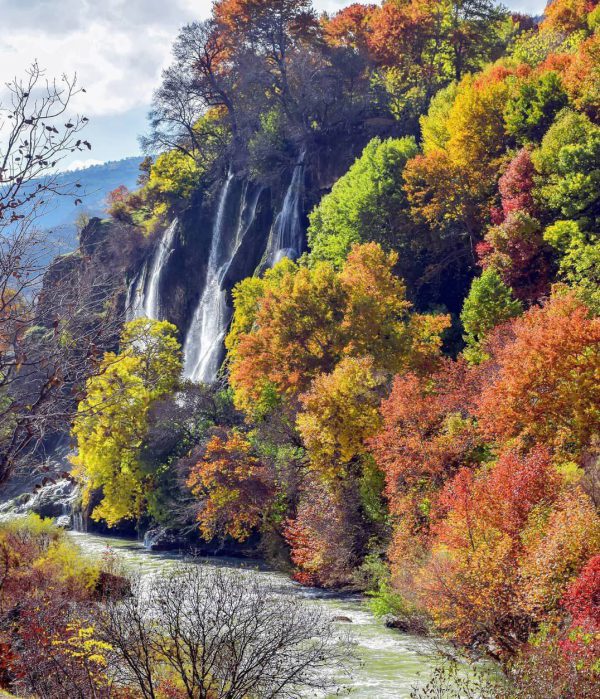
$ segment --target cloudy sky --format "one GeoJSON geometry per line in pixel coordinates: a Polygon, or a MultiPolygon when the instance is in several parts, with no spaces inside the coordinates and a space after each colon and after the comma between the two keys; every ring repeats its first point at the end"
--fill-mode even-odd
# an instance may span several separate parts
{"type": "MultiPolygon", "coordinates": [[[[93,161],[103,161],[138,154],[137,136],[145,130],[145,119],[152,93],[158,83],[161,70],[169,61],[169,49],[179,27],[191,20],[207,16],[212,0],[59,0],[0,0],[0,12],[3,28],[0,38],[0,85],[22,73],[34,58],[52,75],[77,72],[80,84],[87,90],[75,107],[90,118],[87,136],[93,145],[93,161]]],[[[537,13],[545,6],[545,0],[510,0],[505,3],[513,9],[537,13]]],[[[314,0],[318,10],[334,10],[347,4],[351,0],[314,0]]]]}

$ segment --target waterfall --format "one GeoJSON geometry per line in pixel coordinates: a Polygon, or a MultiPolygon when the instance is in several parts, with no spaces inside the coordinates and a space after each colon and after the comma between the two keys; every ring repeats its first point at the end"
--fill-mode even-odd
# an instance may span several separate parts
{"type": "Polygon", "coordinates": [[[148,268],[148,261],[146,260],[139,272],[133,279],[128,288],[125,309],[126,307],[126,320],[129,321],[139,317],[143,317],[144,313],[144,291],[146,283],[148,268]]]}
{"type": "Polygon", "coordinates": [[[265,259],[267,267],[272,267],[285,257],[292,259],[298,258],[301,254],[304,242],[304,232],[301,220],[301,199],[304,188],[304,177],[305,167],[304,163],[306,151],[302,150],[284,199],[282,207],[274,222],[271,230],[265,259]]]}
{"type": "MultiPolygon", "coordinates": [[[[234,178],[230,172],[220,192],[213,228],[205,283],[184,343],[184,376],[191,381],[211,383],[215,380],[223,358],[223,344],[231,317],[232,310],[228,305],[227,289],[224,280],[245,236],[253,222],[261,190],[255,190],[252,196],[248,196],[249,182],[244,183],[236,218],[226,214],[234,178]]],[[[279,213],[272,225],[263,264],[269,268],[285,257],[296,259],[301,254],[304,244],[304,233],[301,217],[301,202],[304,189],[305,159],[306,151],[302,150],[295,167],[279,213]]]]}
{"type": "Polygon", "coordinates": [[[160,280],[167,261],[173,250],[173,244],[178,223],[178,219],[174,219],[163,235],[155,252],[151,268],[149,272],[144,302],[144,309],[146,318],[158,319],[160,311],[160,280]]]}
{"type": "Polygon", "coordinates": [[[233,177],[231,170],[221,191],[216,215],[213,226],[211,246],[208,261],[205,285],[188,331],[184,345],[184,377],[196,382],[213,382],[220,366],[221,348],[228,322],[226,291],[220,288],[220,280],[223,264],[221,260],[224,246],[225,236],[224,217],[227,200],[233,177]]]}
{"type": "Polygon", "coordinates": [[[144,317],[156,320],[160,318],[160,284],[163,271],[173,250],[173,245],[178,224],[178,220],[174,219],[170,226],[166,229],[154,251],[150,261],[146,260],[140,272],[133,280],[128,290],[127,301],[127,320],[144,317]]]}
{"type": "Polygon", "coordinates": [[[225,224],[224,217],[233,177],[230,173],[221,193],[214,226],[205,285],[185,341],[184,350],[184,376],[195,382],[211,382],[215,380],[222,361],[223,344],[231,316],[232,309],[227,305],[227,290],[224,286],[223,281],[237,252],[254,220],[258,203],[262,189],[258,188],[250,197],[248,193],[250,183],[244,182],[235,224],[235,230],[231,231],[225,224]]]}
{"type": "Polygon", "coordinates": [[[245,181],[241,198],[234,241],[233,248],[229,254],[229,258],[222,268],[220,275],[221,283],[240,249],[246,234],[254,221],[259,199],[263,191],[263,187],[258,187],[250,198],[248,196],[249,182],[245,181]]]}

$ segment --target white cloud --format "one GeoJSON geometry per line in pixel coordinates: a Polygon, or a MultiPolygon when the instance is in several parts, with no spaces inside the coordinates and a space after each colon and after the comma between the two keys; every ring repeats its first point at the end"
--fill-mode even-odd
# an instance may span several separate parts
{"type": "Polygon", "coordinates": [[[72,171],[85,169],[97,165],[103,165],[104,161],[91,158],[90,159],[78,160],[71,161],[64,171],[72,171]]]}
{"type": "Polygon", "coordinates": [[[74,105],[76,109],[90,116],[118,114],[148,103],[159,80],[161,70],[169,61],[171,43],[181,25],[208,13],[211,1],[177,0],[61,0],[60,4],[52,0],[0,0],[3,33],[0,42],[0,82],[5,83],[17,75],[22,75],[32,60],[37,59],[49,76],[77,73],[80,84],[86,87],[87,93],[81,96],[74,105]]]}

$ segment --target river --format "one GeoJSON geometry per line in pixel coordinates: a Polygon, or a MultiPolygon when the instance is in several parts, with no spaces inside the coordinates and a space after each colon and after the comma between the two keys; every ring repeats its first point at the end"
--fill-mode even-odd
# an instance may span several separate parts
{"type": "MultiPolygon", "coordinates": [[[[284,594],[296,594],[308,599],[311,604],[324,605],[332,616],[342,616],[351,619],[352,623],[348,625],[359,659],[349,682],[350,696],[359,699],[404,699],[410,696],[411,689],[427,680],[433,661],[433,647],[427,640],[388,629],[370,613],[359,596],[341,596],[298,585],[283,574],[266,568],[261,562],[222,558],[204,559],[207,565],[248,568],[250,573],[260,576],[277,587],[284,594]]],[[[161,572],[181,563],[182,556],[174,553],[150,552],[138,541],[105,537],[76,532],[69,533],[87,555],[99,557],[109,548],[117,554],[126,570],[137,571],[143,575],[161,572]]]]}

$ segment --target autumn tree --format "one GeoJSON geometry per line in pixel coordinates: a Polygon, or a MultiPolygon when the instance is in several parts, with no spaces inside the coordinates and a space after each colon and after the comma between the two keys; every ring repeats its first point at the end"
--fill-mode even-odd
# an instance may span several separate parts
{"type": "Polygon", "coordinates": [[[409,161],[404,173],[405,187],[412,217],[431,228],[433,240],[443,242],[444,251],[438,264],[467,266],[472,260],[474,248],[480,240],[484,226],[488,221],[503,155],[508,144],[504,123],[504,111],[509,89],[505,79],[509,74],[508,69],[492,67],[476,77],[466,76],[456,88],[446,94],[444,101],[432,103],[432,114],[424,121],[427,137],[425,153],[409,161]]]}
{"type": "Polygon", "coordinates": [[[584,566],[600,549],[600,518],[588,496],[576,484],[563,492],[550,512],[541,510],[533,515],[522,533],[524,546],[520,559],[520,606],[539,623],[559,616],[562,610],[557,605],[584,566]]]}
{"type": "Polygon", "coordinates": [[[448,48],[454,73],[453,78],[459,80],[468,72],[480,67],[500,50],[502,45],[501,30],[502,21],[506,19],[504,8],[491,0],[454,0],[449,4],[447,38],[448,48]]]}
{"type": "Polygon", "coordinates": [[[219,385],[197,384],[186,382],[152,402],[147,417],[147,430],[139,451],[140,468],[143,472],[152,476],[151,487],[147,491],[145,504],[147,513],[156,524],[177,528],[188,527],[197,515],[198,500],[190,493],[187,482],[191,469],[197,464],[209,439],[217,427],[226,430],[240,425],[243,417],[233,407],[229,392],[219,385]]]}
{"type": "Polygon", "coordinates": [[[536,508],[551,506],[558,496],[561,482],[544,450],[537,450],[524,458],[513,452],[505,452],[490,470],[477,474],[464,468],[447,485],[438,505],[449,513],[436,527],[431,559],[422,572],[421,591],[439,628],[466,643],[492,641],[500,657],[513,655],[528,638],[533,621],[518,603],[519,587],[518,567],[522,546],[520,535],[536,508]]]}
{"type": "Polygon", "coordinates": [[[573,625],[585,625],[600,626],[600,598],[599,594],[600,574],[600,555],[594,555],[587,563],[578,576],[569,586],[561,601],[562,606],[571,614],[573,625]]]}
{"type": "Polygon", "coordinates": [[[517,298],[523,301],[537,300],[543,293],[547,292],[550,275],[549,252],[544,244],[542,226],[540,219],[541,213],[534,197],[534,182],[537,174],[529,150],[523,147],[509,163],[498,182],[498,188],[501,200],[499,208],[492,209],[492,225],[486,232],[483,241],[476,246],[480,263],[485,270],[494,270],[506,285],[512,289],[517,298]]]}
{"type": "Polygon", "coordinates": [[[237,112],[233,97],[233,87],[236,81],[235,67],[229,64],[230,47],[226,37],[220,31],[214,19],[188,24],[182,29],[173,46],[174,63],[163,72],[162,83],[154,95],[152,109],[149,116],[151,131],[141,142],[148,152],[175,150],[198,162],[210,160],[211,156],[208,146],[216,142],[223,150],[227,143],[227,133],[237,134],[237,112]],[[225,114],[224,124],[202,118],[211,109],[225,114]]]}
{"type": "Polygon", "coordinates": [[[139,319],[126,324],[122,334],[120,354],[106,353],[102,361],[100,373],[89,380],[86,389],[86,396],[80,403],[72,434],[77,439],[77,453],[72,458],[75,476],[82,482],[84,490],[84,503],[88,503],[93,492],[100,489],[102,493],[102,501],[91,515],[97,519],[103,519],[111,526],[125,518],[140,516],[145,498],[145,486],[150,480],[149,474],[144,473],[140,463],[140,448],[146,433],[148,411],[153,401],[174,389],[181,373],[180,346],[176,338],[176,328],[169,323],[139,319]]]}
{"type": "Polygon", "coordinates": [[[303,584],[336,587],[346,585],[352,580],[353,572],[361,560],[364,549],[366,531],[361,521],[359,500],[354,489],[346,487],[329,488],[309,478],[304,485],[295,515],[288,520],[284,534],[290,547],[290,558],[295,567],[294,579],[303,584]]]}
{"type": "Polygon", "coordinates": [[[426,107],[436,90],[454,80],[461,80],[465,74],[478,68],[497,54],[503,44],[501,26],[505,15],[502,9],[489,0],[434,2],[430,0],[387,0],[371,16],[368,44],[374,58],[383,68],[383,81],[390,94],[391,108],[398,119],[413,116],[411,109],[416,103],[418,112],[426,107]]]}
{"type": "Polygon", "coordinates": [[[385,479],[385,494],[394,526],[392,539],[388,552],[392,570],[392,577],[397,586],[414,585],[410,577],[426,551],[437,493],[446,481],[451,478],[461,466],[476,464],[482,456],[479,452],[481,441],[471,414],[474,398],[477,393],[477,381],[464,362],[446,361],[434,375],[426,378],[410,374],[395,377],[390,396],[381,404],[382,428],[376,436],[369,440],[370,449],[385,479]]]}
{"type": "MultiPolygon", "coordinates": [[[[487,187],[495,185],[498,172],[499,160],[508,144],[504,126],[504,110],[509,91],[506,79],[510,73],[507,69],[492,66],[475,78],[466,77],[459,84],[455,100],[448,114],[446,126],[449,136],[446,149],[453,162],[460,168],[470,168],[474,177],[480,178],[480,190],[474,189],[475,196],[484,196],[487,187]]],[[[476,187],[475,179],[472,186],[476,187]]]]}
{"type": "Polygon", "coordinates": [[[109,577],[103,565],[84,557],[76,543],[48,520],[31,514],[0,525],[0,688],[15,694],[25,694],[57,699],[66,696],[82,699],[92,696],[104,699],[113,696],[106,670],[106,646],[97,638],[89,613],[103,584],[109,577]]]}
{"type": "Polygon", "coordinates": [[[429,36],[433,31],[434,25],[437,18],[432,2],[407,2],[391,0],[383,3],[374,14],[371,21],[371,33],[369,37],[369,45],[378,62],[383,65],[397,67],[402,69],[407,67],[402,64],[412,59],[418,66],[421,62],[429,36]]]}
{"type": "Polygon", "coordinates": [[[190,157],[203,171],[219,157],[228,157],[240,168],[249,166],[256,175],[271,183],[290,165],[290,154],[301,140],[309,141],[316,132],[343,132],[348,126],[361,122],[375,111],[368,88],[369,74],[365,61],[344,47],[328,45],[323,39],[323,31],[309,0],[222,0],[214,3],[211,17],[201,22],[195,22],[182,29],[174,45],[172,65],[164,71],[162,84],[156,92],[150,117],[151,131],[143,143],[148,152],[175,150],[190,157]]]}
{"type": "Polygon", "coordinates": [[[600,615],[598,604],[600,597],[600,555],[593,555],[580,572],[577,578],[570,583],[561,601],[561,606],[570,617],[568,626],[558,644],[561,670],[564,665],[577,668],[575,678],[567,676],[565,686],[575,686],[582,696],[592,696],[597,680],[596,662],[600,651],[600,615]]]}
{"type": "Polygon", "coordinates": [[[537,213],[537,207],[533,193],[536,171],[531,158],[531,151],[523,147],[510,162],[498,181],[498,189],[501,199],[501,211],[494,212],[494,218],[496,222],[506,219],[511,213],[522,211],[533,216],[537,213]]]}
{"type": "Polygon", "coordinates": [[[596,376],[599,364],[598,341],[600,337],[600,325],[597,318],[590,318],[588,309],[571,294],[554,296],[545,306],[532,308],[513,322],[514,338],[491,352],[499,369],[496,377],[483,387],[478,408],[481,425],[489,436],[502,440],[520,437],[526,444],[534,440],[552,447],[559,453],[578,454],[592,441],[597,429],[599,399],[596,376]]]}
{"type": "Polygon", "coordinates": [[[254,452],[251,442],[237,430],[228,433],[214,435],[207,444],[202,460],[190,471],[187,483],[193,495],[200,500],[198,519],[203,537],[209,541],[217,535],[228,535],[239,541],[245,541],[252,532],[259,529],[268,516],[270,506],[274,498],[274,476],[254,452]]]}
{"type": "Polygon", "coordinates": [[[334,46],[349,48],[355,51],[368,52],[369,46],[369,36],[373,16],[377,6],[373,4],[354,3],[341,9],[331,17],[327,16],[323,19],[324,35],[326,40],[334,46]]]}
{"type": "Polygon", "coordinates": [[[446,148],[450,135],[448,131],[447,122],[449,113],[456,98],[458,87],[457,82],[453,82],[446,87],[439,90],[433,97],[428,107],[427,112],[420,117],[421,137],[421,144],[423,152],[427,154],[432,151],[446,148]]]}
{"type": "Polygon", "coordinates": [[[386,253],[375,243],[354,246],[344,266],[339,273],[328,263],[320,263],[310,269],[285,260],[260,281],[243,282],[235,292],[235,309],[231,333],[228,338],[230,377],[237,405],[252,413],[283,399],[290,400],[307,389],[318,374],[332,371],[343,357],[372,355],[375,366],[391,373],[407,366],[414,366],[422,370],[433,363],[439,351],[439,334],[447,325],[447,317],[411,315],[402,282],[391,272],[397,260],[396,253],[386,253]]]}
{"type": "Polygon", "coordinates": [[[600,249],[596,241],[596,236],[588,231],[584,230],[580,222],[569,220],[559,220],[547,227],[544,232],[544,240],[555,250],[559,257],[558,274],[561,281],[569,284],[594,314],[600,310],[600,249]]]}
{"type": "Polygon", "coordinates": [[[257,408],[269,409],[269,404],[277,400],[278,395],[295,394],[307,389],[312,379],[320,372],[333,369],[340,352],[340,346],[343,341],[342,322],[343,290],[333,267],[322,265],[311,271],[284,259],[261,281],[256,282],[249,280],[242,282],[234,292],[235,306],[232,329],[226,341],[231,365],[231,381],[237,406],[255,412],[257,408]]]}
{"type": "Polygon", "coordinates": [[[106,201],[108,213],[115,219],[129,224],[132,220],[130,213],[128,210],[127,201],[130,194],[128,188],[124,185],[120,185],[120,186],[111,191],[107,196],[106,201]]]}
{"type": "Polygon", "coordinates": [[[554,0],[545,8],[543,27],[545,29],[553,29],[564,32],[572,32],[585,26],[587,14],[593,10],[597,3],[595,0],[554,0]]]}
{"type": "Polygon", "coordinates": [[[533,154],[533,159],[539,174],[536,196],[555,219],[543,232],[544,239],[554,250],[562,280],[577,288],[587,303],[595,309],[598,303],[599,286],[598,277],[600,261],[598,257],[598,235],[595,223],[599,214],[599,200],[595,183],[599,177],[598,158],[599,129],[586,116],[570,110],[564,110],[559,115],[544,137],[539,148],[533,154]]]}
{"type": "Polygon", "coordinates": [[[583,42],[564,71],[562,78],[565,89],[576,108],[586,114],[597,124],[600,120],[600,94],[598,89],[599,67],[600,37],[597,30],[590,38],[583,42]]]}
{"type": "Polygon", "coordinates": [[[299,397],[302,408],[297,417],[297,426],[307,451],[312,469],[324,480],[345,479],[352,462],[366,453],[366,440],[377,432],[379,425],[379,406],[386,383],[384,374],[379,374],[375,371],[371,357],[347,357],[342,360],[330,374],[322,374],[315,379],[309,391],[299,397]]]}

